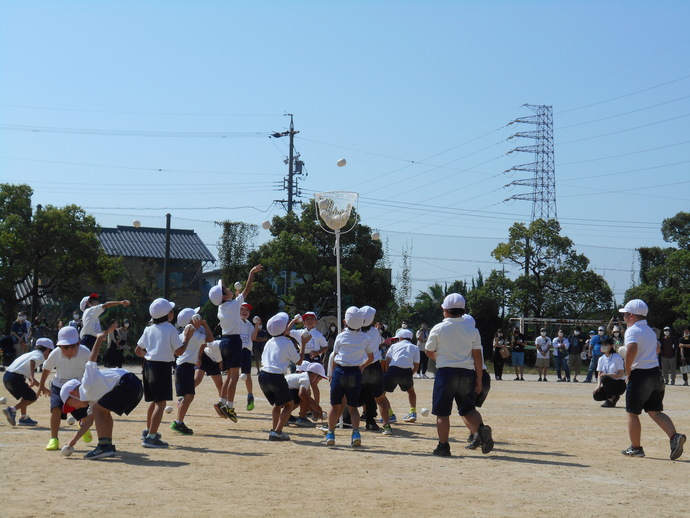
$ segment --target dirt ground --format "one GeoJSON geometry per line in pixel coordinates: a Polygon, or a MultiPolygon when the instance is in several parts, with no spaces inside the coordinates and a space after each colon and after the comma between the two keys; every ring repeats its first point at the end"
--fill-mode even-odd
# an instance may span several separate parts
{"type": "MultiPolygon", "coordinates": [[[[336,448],[323,446],[323,434],[317,429],[287,428],[292,440],[286,443],[269,442],[270,414],[266,401],[257,394],[257,407],[250,413],[241,408],[238,424],[218,418],[211,407],[216,389],[208,378],[200,386],[186,422],[195,432],[193,436],[179,436],[167,428],[175,414],[165,416],[162,433],[170,449],[152,450],[142,448],[139,437],[145,422],[146,405],[143,401],[130,416],[115,420],[114,440],[119,456],[97,461],[83,460],[88,446],[80,442],[72,458],[43,450],[49,438],[47,398],[42,398],[30,408],[29,415],[40,423],[34,428],[11,427],[4,419],[0,425],[0,479],[3,489],[0,499],[3,516],[73,516],[105,511],[114,516],[124,512],[128,516],[279,516],[362,517],[467,515],[496,516],[679,516],[686,515],[690,468],[690,442],[680,460],[669,461],[669,442],[661,430],[643,415],[643,442],[647,458],[626,458],[619,453],[628,446],[625,408],[603,409],[590,396],[595,384],[539,382],[531,375],[526,382],[495,381],[481,414],[494,431],[495,449],[488,455],[464,449],[467,432],[458,416],[452,417],[451,458],[438,458],[430,454],[436,444],[435,421],[432,415],[413,424],[397,423],[393,437],[364,431],[362,448],[349,448],[349,430],[336,430],[336,448]]],[[[664,405],[680,432],[690,433],[690,387],[668,386],[664,405]]],[[[419,400],[417,408],[430,407],[433,379],[415,380],[419,400]]],[[[408,410],[407,396],[398,391],[389,398],[399,418],[408,410]]],[[[67,443],[76,427],[62,427],[61,444],[67,443]]],[[[327,382],[322,382],[322,401],[328,401],[327,382]]],[[[241,381],[238,400],[244,401],[245,389],[241,381]]],[[[9,396],[3,386],[0,395],[9,396]]]]}

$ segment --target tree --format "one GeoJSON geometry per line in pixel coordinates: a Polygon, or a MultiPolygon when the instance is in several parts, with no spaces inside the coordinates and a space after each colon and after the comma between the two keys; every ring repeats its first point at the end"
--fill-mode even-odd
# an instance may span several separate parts
{"type": "Polygon", "coordinates": [[[224,229],[218,244],[219,260],[223,273],[223,278],[228,282],[234,282],[238,280],[244,281],[247,276],[247,263],[250,249],[252,248],[254,238],[258,235],[258,226],[254,224],[250,224],[242,222],[235,222],[226,221],[216,223],[224,229]]]}
{"type": "Polygon", "coordinates": [[[2,303],[2,316],[7,327],[13,320],[19,308],[28,306],[39,297],[45,297],[57,301],[78,300],[82,291],[81,284],[106,282],[115,278],[119,270],[119,258],[110,258],[104,253],[97,236],[99,228],[94,218],[75,205],[60,208],[49,205],[33,212],[31,206],[32,188],[26,185],[0,184],[0,299],[2,303]],[[17,296],[17,285],[27,286],[28,290],[22,291],[17,296]]]}
{"type": "Polygon", "coordinates": [[[493,257],[500,261],[507,261],[519,267],[523,273],[511,282],[508,306],[513,314],[518,315],[552,318],[564,317],[579,318],[586,316],[600,316],[604,313],[612,311],[613,299],[612,291],[603,277],[588,269],[589,261],[584,254],[578,254],[573,248],[572,240],[560,234],[561,227],[558,221],[537,219],[528,226],[522,223],[515,223],[509,230],[509,242],[499,244],[492,252],[493,257]]]}

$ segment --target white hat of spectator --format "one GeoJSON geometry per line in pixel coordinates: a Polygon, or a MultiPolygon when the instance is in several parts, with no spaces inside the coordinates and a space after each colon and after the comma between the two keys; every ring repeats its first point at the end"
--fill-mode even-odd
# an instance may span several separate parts
{"type": "Polygon", "coordinates": [[[318,375],[323,378],[327,378],[325,371],[323,366],[317,362],[308,362],[307,368],[303,369],[307,372],[314,373],[318,375]]]}
{"type": "Polygon", "coordinates": [[[223,292],[222,279],[218,281],[217,285],[213,286],[209,291],[208,295],[211,302],[216,305],[221,305],[223,297],[223,292]]]}
{"type": "Polygon", "coordinates": [[[399,329],[396,333],[396,338],[403,340],[411,340],[413,337],[411,330],[407,329],[399,329]]]}
{"type": "Polygon", "coordinates": [[[150,304],[149,309],[150,316],[154,319],[158,319],[163,317],[169,313],[175,306],[175,303],[169,301],[164,298],[157,298],[150,304]]]}
{"type": "Polygon", "coordinates": [[[605,331],[605,327],[603,326],[599,326],[598,329],[600,331],[605,331]]]}
{"type": "Polygon", "coordinates": [[[76,344],[80,342],[79,333],[75,327],[69,326],[64,326],[59,330],[58,335],[58,339],[57,346],[71,345],[76,344]]]}
{"type": "Polygon", "coordinates": [[[268,333],[272,336],[278,336],[283,335],[285,331],[290,320],[288,314],[284,312],[280,312],[275,315],[268,320],[266,329],[268,333]]]}
{"type": "Polygon", "coordinates": [[[356,330],[360,329],[363,325],[364,321],[364,317],[360,309],[354,306],[351,306],[346,310],[344,319],[347,326],[352,329],[356,330]]]}
{"type": "Polygon", "coordinates": [[[53,350],[55,346],[52,340],[48,338],[39,338],[38,340],[37,338],[35,345],[44,347],[48,349],[53,350]]]}
{"type": "Polygon", "coordinates": [[[362,306],[360,309],[364,318],[363,323],[363,327],[370,326],[373,322],[374,318],[376,314],[376,310],[370,306],[362,306]]]}
{"type": "Polygon", "coordinates": [[[463,296],[457,293],[452,293],[447,295],[444,300],[442,304],[442,308],[446,310],[451,309],[465,309],[465,300],[463,296]]]}
{"type": "Polygon", "coordinates": [[[641,316],[647,316],[648,312],[648,308],[647,304],[643,301],[639,299],[633,299],[628,301],[623,308],[619,309],[619,312],[624,313],[628,313],[641,316]]]}
{"type": "Polygon", "coordinates": [[[189,308],[184,308],[179,312],[177,319],[177,325],[180,327],[185,327],[191,322],[192,318],[196,314],[196,310],[189,308]]]}

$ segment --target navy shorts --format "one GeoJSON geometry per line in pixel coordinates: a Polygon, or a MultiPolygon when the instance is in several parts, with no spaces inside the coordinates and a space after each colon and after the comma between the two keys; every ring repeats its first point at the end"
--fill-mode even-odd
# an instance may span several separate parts
{"type": "Polygon", "coordinates": [[[38,395],[30,388],[23,375],[6,371],[3,377],[3,382],[5,387],[11,395],[18,400],[23,398],[28,401],[36,401],[38,395]]]}
{"type": "Polygon", "coordinates": [[[491,378],[488,372],[484,369],[482,376],[482,392],[477,395],[475,405],[477,407],[482,407],[483,403],[486,399],[490,390],[491,384],[491,378]]]}
{"type": "MultiPolygon", "coordinates": [[[[381,366],[381,362],[377,361],[366,367],[362,373],[361,384],[361,392],[360,397],[364,397],[364,393],[366,392],[374,398],[379,398],[384,392],[384,374],[381,366]]],[[[366,403],[364,401],[360,401],[360,406],[366,403]]]]}
{"type": "Polygon", "coordinates": [[[301,404],[301,399],[299,395],[299,389],[290,389],[292,394],[293,402],[296,406],[301,404]]]}
{"type": "Polygon", "coordinates": [[[346,399],[347,405],[355,407],[358,406],[361,389],[362,373],[359,367],[346,367],[336,364],[332,376],[331,382],[330,401],[331,405],[341,405],[344,396],[346,399]]]}
{"type": "Polygon", "coordinates": [[[459,411],[459,415],[463,416],[475,409],[477,395],[475,391],[476,375],[474,370],[459,368],[446,367],[437,369],[434,381],[432,401],[432,414],[441,417],[447,417],[451,415],[452,411],[453,401],[455,401],[459,411]]]}
{"type": "Polygon", "coordinates": [[[194,377],[195,365],[191,363],[185,363],[176,366],[175,375],[175,388],[177,396],[180,397],[184,396],[188,394],[194,395],[195,393],[194,377]]]}
{"type": "Polygon", "coordinates": [[[293,395],[289,387],[284,375],[265,372],[261,371],[258,377],[260,387],[268,401],[273,406],[282,406],[293,400],[293,395]]]}
{"type": "Polygon", "coordinates": [[[92,350],[97,338],[96,336],[92,335],[83,335],[85,336],[81,339],[80,343],[85,346],[90,350],[92,350]]]}
{"type": "MultiPolygon", "coordinates": [[[[63,403],[60,396],[60,392],[61,388],[51,384],[50,407],[51,412],[54,408],[58,408],[62,409],[63,403]]],[[[83,408],[75,409],[71,414],[75,419],[80,420],[87,416],[88,408],[83,408]]],[[[61,419],[64,420],[67,418],[67,414],[61,413],[61,419]]]]}
{"type": "Polygon", "coordinates": [[[251,370],[252,350],[247,348],[243,347],[241,353],[241,372],[250,376],[251,370]]]}
{"type": "Polygon", "coordinates": [[[196,368],[204,371],[207,376],[212,376],[221,374],[220,366],[218,362],[213,361],[206,353],[202,353],[200,362],[200,366],[196,368]]]}
{"type": "Polygon", "coordinates": [[[383,379],[385,391],[388,392],[393,392],[397,386],[400,386],[401,390],[405,392],[409,391],[414,385],[412,374],[412,368],[403,368],[392,366],[390,366],[385,374],[383,379]]]}
{"type": "Polygon", "coordinates": [[[173,399],[171,367],[171,362],[163,362],[146,360],[144,363],[143,374],[143,381],[145,402],[151,402],[168,401],[173,399]]]}
{"type": "Polygon", "coordinates": [[[635,369],[630,373],[626,392],[626,412],[633,414],[640,415],[644,409],[645,412],[656,411],[663,411],[663,400],[665,393],[665,384],[660,369],[656,367],[651,369],[635,369]]]}
{"type": "Polygon", "coordinates": [[[134,410],[141,400],[144,393],[142,382],[132,373],[126,373],[120,379],[116,386],[109,392],[104,395],[98,402],[100,406],[121,416],[123,413],[128,415],[134,410]]]}
{"type": "Polygon", "coordinates": [[[219,347],[221,353],[223,366],[223,370],[227,370],[233,368],[237,368],[241,367],[242,349],[242,340],[239,334],[234,335],[223,335],[219,347]]]}

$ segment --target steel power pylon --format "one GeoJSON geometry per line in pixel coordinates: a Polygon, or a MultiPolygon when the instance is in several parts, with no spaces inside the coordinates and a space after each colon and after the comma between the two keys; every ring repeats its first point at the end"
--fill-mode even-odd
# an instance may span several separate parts
{"type": "Polygon", "coordinates": [[[290,131],[282,132],[276,132],[271,135],[272,138],[279,138],[289,136],[289,154],[285,162],[288,166],[288,176],[283,179],[282,184],[278,184],[278,190],[287,190],[287,199],[277,200],[273,200],[284,205],[288,213],[293,212],[293,206],[297,204],[301,205],[301,201],[294,199],[302,194],[298,185],[299,176],[303,175],[303,168],[304,162],[300,160],[300,155],[294,153],[294,137],[299,131],[294,131],[293,114],[285,114],[290,117],[290,131]]]}
{"type": "Polygon", "coordinates": [[[516,194],[505,200],[519,200],[532,201],[532,209],[531,220],[540,219],[557,219],[555,174],[554,163],[553,126],[552,106],[524,104],[536,114],[512,120],[509,125],[516,123],[532,124],[536,126],[535,131],[524,131],[518,132],[508,138],[508,140],[515,138],[528,138],[536,140],[534,145],[519,146],[507,153],[521,152],[533,153],[535,158],[534,162],[515,166],[504,172],[521,171],[534,173],[532,178],[515,180],[505,186],[523,186],[532,188],[531,192],[516,194]]]}

